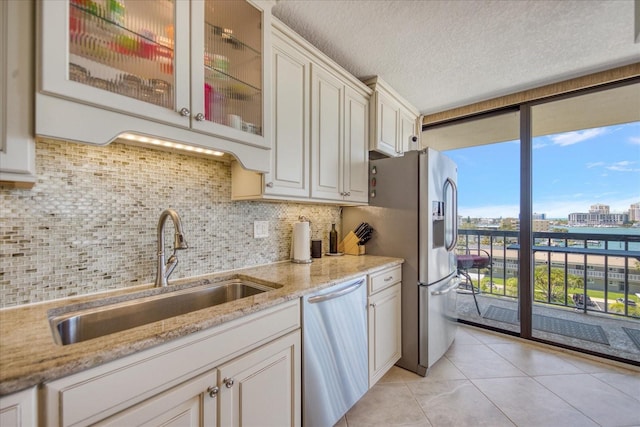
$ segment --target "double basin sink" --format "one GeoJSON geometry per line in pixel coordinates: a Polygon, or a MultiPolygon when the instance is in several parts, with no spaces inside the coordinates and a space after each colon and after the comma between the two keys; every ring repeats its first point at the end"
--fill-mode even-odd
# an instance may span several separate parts
{"type": "Polygon", "coordinates": [[[260,294],[274,289],[280,285],[268,285],[260,284],[244,278],[237,277],[220,282],[160,293],[156,295],[135,298],[113,303],[98,304],[94,307],[68,311],[63,309],[61,315],[57,309],[55,313],[49,312],[49,321],[55,342],[60,345],[72,344],[100,337],[195,311],[260,294]]]}

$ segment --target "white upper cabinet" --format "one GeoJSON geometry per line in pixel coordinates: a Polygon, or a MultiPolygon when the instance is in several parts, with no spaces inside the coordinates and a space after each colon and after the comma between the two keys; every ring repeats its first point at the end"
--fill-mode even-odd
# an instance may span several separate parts
{"type": "Polygon", "coordinates": [[[372,117],[372,126],[375,126],[372,133],[377,136],[375,143],[371,148],[374,150],[390,156],[396,156],[399,137],[398,133],[399,125],[399,104],[387,96],[383,93],[377,92],[374,95],[374,102],[371,109],[375,111],[375,117],[372,117]]]}
{"type": "Polygon", "coordinates": [[[0,6],[0,184],[5,185],[12,185],[29,188],[36,181],[35,170],[35,146],[32,123],[33,111],[33,97],[28,95],[33,94],[33,60],[31,55],[25,53],[32,52],[34,43],[33,30],[34,7],[31,1],[1,1],[0,6]]]}
{"type": "Polygon", "coordinates": [[[368,203],[368,128],[369,102],[367,97],[347,86],[345,93],[345,108],[344,139],[343,184],[342,188],[344,199],[353,202],[368,203]]]}
{"type": "Polygon", "coordinates": [[[191,102],[192,126],[200,131],[243,141],[252,145],[269,146],[266,136],[270,119],[270,97],[265,95],[270,89],[270,57],[271,47],[269,30],[271,26],[270,11],[256,3],[244,1],[212,0],[192,0],[191,13],[191,102]],[[192,52],[205,52],[197,55],[192,52]]]}
{"type": "Polygon", "coordinates": [[[309,197],[309,173],[310,151],[309,116],[310,68],[310,59],[283,41],[274,36],[273,51],[273,103],[273,129],[271,160],[271,169],[264,177],[266,185],[264,190],[266,194],[299,197],[309,197]]]}
{"type": "Polygon", "coordinates": [[[252,152],[258,159],[246,158],[252,154],[240,145],[269,149],[270,99],[270,32],[262,30],[271,26],[270,3],[257,1],[191,0],[62,0],[41,2],[39,14],[39,83],[36,101],[36,134],[96,144],[106,144],[123,132],[132,132],[233,153],[249,168],[268,170],[264,150],[252,152]]]}
{"type": "Polygon", "coordinates": [[[374,91],[371,103],[371,111],[370,140],[369,149],[391,157],[401,156],[411,148],[412,138],[416,138],[415,145],[417,149],[420,145],[419,140],[420,131],[418,122],[419,114],[417,110],[382,80],[378,76],[364,82],[374,91]]]}
{"type": "Polygon", "coordinates": [[[371,90],[277,20],[274,20],[272,58],[273,71],[272,132],[272,148],[270,156],[271,170],[263,175],[247,171],[237,164],[232,165],[232,200],[269,199],[322,202],[346,204],[362,204],[368,202],[368,161],[369,101],[371,90]]]}
{"type": "Polygon", "coordinates": [[[343,140],[343,112],[344,84],[331,74],[320,67],[312,66],[312,90],[311,94],[312,104],[312,136],[311,140],[312,150],[312,182],[311,197],[322,199],[341,199],[344,194],[342,190],[343,171],[341,167],[343,140]]]}
{"type": "Polygon", "coordinates": [[[403,154],[413,148],[414,150],[419,149],[420,146],[418,142],[421,132],[417,130],[418,122],[418,116],[417,116],[405,109],[401,109],[399,116],[400,120],[399,127],[399,140],[397,146],[399,154],[403,154]],[[415,138],[415,142],[411,140],[415,138]]]}
{"type": "Polygon", "coordinates": [[[189,12],[190,6],[189,2],[162,1],[154,2],[135,0],[124,1],[120,0],[62,0],[41,2],[41,59],[41,91],[101,107],[187,127],[190,121],[189,117],[180,115],[179,110],[183,107],[189,109],[189,12]]]}

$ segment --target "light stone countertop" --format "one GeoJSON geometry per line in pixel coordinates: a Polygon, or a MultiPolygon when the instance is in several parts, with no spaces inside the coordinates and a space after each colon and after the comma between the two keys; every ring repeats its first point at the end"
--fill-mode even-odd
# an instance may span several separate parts
{"type": "Polygon", "coordinates": [[[48,381],[81,371],[197,331],[203,330],[257,311],[265,309],[347,280],[400,264],[403,259],[368,255],[362,256],[345,255],[341,257],[323,257],[310,264],[298,264],[283,262],[241,269],[194,278],[177,280],[166,289],[158,289],[148,285],[108,292],[8,308],[0,310],[0,396],[8,394],[48,381]],[[66,306],[73,305],[76,309],[100,305],[107,299],[112,302],[137,296],[153,294],[196,284],[205,284],[236,276],[282,286],[267,292],[101,337],[65,346],[55,345],[48,319],[49,312],[64,312],[66,306]]]}

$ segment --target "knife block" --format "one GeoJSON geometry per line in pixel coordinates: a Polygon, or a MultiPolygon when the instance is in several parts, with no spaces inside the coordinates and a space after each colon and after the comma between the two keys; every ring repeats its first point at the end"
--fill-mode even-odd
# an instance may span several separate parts
{"type": "Polygon", "coordinates": [[[363,245],[361,246],[357,244],[360,240],[352,230],[347,235],[338,245],[338,251],[346,254],[357,255],[365,255],[365,246],[363,245]]]}

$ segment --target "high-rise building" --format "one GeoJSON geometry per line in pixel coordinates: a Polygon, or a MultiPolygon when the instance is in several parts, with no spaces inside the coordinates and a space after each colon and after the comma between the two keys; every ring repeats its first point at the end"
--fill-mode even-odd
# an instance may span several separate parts
{"type": "Polygon", "coordinates": [[[629,221],[640,221],[640,201],[639,203],[635,203],[630,205],[629,212],[629,221]]]}
{"type": "Polygon", "coordinates": [[[609,213],[609,207],[605,205],[593,205],[588,213],[570,213],[568,217],[569,226],[615,226],[622,225],[629,220],[629,213],[609,213]],[[594,206],[598,206],[606,208],[606,213],[601,212],[597,209],[593,210],[594,206]]]}
{"type": "Polygon", "coordinates": [[[591,205],[591,206],[589,210],[589,213],[600,214],[609,214],[610,212],[610,206],[608,205],[600,204],[591,205]]]}

